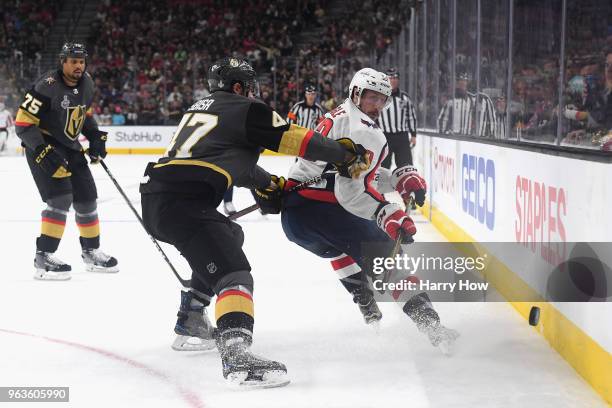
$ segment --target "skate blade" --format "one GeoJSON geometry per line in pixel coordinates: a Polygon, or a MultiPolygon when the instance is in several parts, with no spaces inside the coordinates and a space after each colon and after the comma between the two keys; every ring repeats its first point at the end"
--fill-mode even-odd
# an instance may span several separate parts
{"type": "Polygon", "coordinates": [[[57,272],[42,270],[37,270],[34,275],[34,279],[38,280],[51,281],[63,281],[70,280],[71,276],[70,271],[61,272],[57,272]]]}
{"type": "Polygon", "coordinates": [[[439,349],[443,355],[447,357],[451,357],[454,353],[454,341],[442,341],[438,346],[439,349]]]}
{"type": "Polygon", "coordinates": [[[102,273],[115,273],[119,272],[119,268],[116,266],[112,267],[108,267],[98,266],[91,264],[86,264],[85,268],[87,272],[102,273]]]}
{"type": "Polygon", "coordinates": [[[232,388],[238,390],[261,389],[282,387],[287,385],[291,382],[285,371],[277,370],[272,370],[263,374],[262,379],[248,379],[248,372],[245,371],[230,373],[226,380],[228,385],[232,388]]]}
{"type": "Polygon", "coordinates": [[[366,322],[366,324],[374,330],[375,334],[380,334],[380,319],[376,319],[378,320],[371,320],[370,322],[366,322]]]}
{"type": "Polygon", "coordinates": [[[454,354],[455,350],[455,345],[457,340],[459,336],[459,333],[453,330],[450,334],[449,338],[444,339],[439,343],[438,347],[444,356],[450,357],[454,354]]]}
{"type": "Polygon", "coordinates": [[[181,335],[177,335],[177,336],[170,348],[176,351],[210,351],[215,349],[216,345],[214,339],[207,340],[196,337],[187,336],[181,335]]]}

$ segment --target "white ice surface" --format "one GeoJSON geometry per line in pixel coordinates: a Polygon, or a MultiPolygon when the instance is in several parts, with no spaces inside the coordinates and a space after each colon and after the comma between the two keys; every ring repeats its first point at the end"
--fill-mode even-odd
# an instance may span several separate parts
{"type": "MultiPolygon", "coordinates": [[[[436,305],[445,324],[462,332],[454,358],[444,357],[426,341],[396,305],[382,303],[383,319],[379,335],[363,324],[360,314],[327,263],[286,240],[277,215],[263,218],[256,212],[241,220],[246,236],[244,249],[251,262],[255,283],[256,322],[254,352],[286,363],[292,382],[286,388],[240,392],[228,389],[222,379],[218,353],[181,353],[171,350],[180,286],[100,166],[92,169],[98,188],[103,250],[119,258],[121,271],[113,276],[84,272],[72,211],[57,256],[73,265],[73,279],[66,282],[42,282],[33,280],[32,261],[42,205],[23,157],[0,157],[0,187],[0,386],[70,386],[70,407],[196,407],[412,407],[600,407],[607,406],[559,355],[506,303],[436,305]]],[[[139,209],[138,182],[149,156],[110,156],[106,162],[139,209]]],[[[444,239],[423,217],[417,215],[420,241],[435,241],[444,239]]],[[[260,162],[273,173],[286,174],[291,158],[265,157],[260,162]]],[[[189,276],[187,264],[171,246],[162,245],[185,278],[189,276]]],[[[234,201],[238,210],[252,203],[248,190],[236,190],[234,201]]],[[[21,403],[19,407],[40,405],[21,403]]]]}

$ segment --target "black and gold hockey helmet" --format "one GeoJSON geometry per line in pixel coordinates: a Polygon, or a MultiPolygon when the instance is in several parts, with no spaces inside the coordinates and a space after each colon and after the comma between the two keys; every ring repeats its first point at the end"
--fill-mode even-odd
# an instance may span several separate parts
{"type": "Polygon", "coordinates": [[[258,96],[258,87],[256,79],[256,73],[252,66],[246,61],[238,58],[230,57],[225,57],[215,62],[208,70],[208,79],[209,89],[211,93],[218,91],[223,91],[232,92],[233,84],[240,83],[245,91],[245,95],[251,93],[258,96]]]}
{"type": "Polygon", "coordinates": [[[74,42],[67,42],[63,44],[63,45],[61,50],[59,54],[60,63],[63,63],[68,57],[75,58],[82,58],[86,60],[88,56],[87,50],[83,44],[74,42]]]}

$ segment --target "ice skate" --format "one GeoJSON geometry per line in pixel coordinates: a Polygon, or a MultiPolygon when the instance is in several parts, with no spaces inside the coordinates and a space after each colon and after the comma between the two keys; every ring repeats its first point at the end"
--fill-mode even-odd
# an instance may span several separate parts
{"type": "Polygon", "coordinates": [[[177,336],[171,347],[177,351],[207,351],[212,350],[216,347],[215,340],[215,330],[208,317],[206,308],[202,305],[194,306],[192,304],[193,295],[189,292],[181,291],[181,303],[179,311],[177,315],[178,317],[174,330],[177,336]]]}
{"type": "Polygon", "coordinates": [[[98,249],[83,249],[82,254],[82,258],[86,266],[86,270],[90,272],[115,273],[119,271],[117,264],[118,264],[117,259],[105,253],[98,249]]]}
{"type": "Polygon", "coordinates": [[[71,279],[70,270],[71,272],[71,266],[60,260],[52,256],[52,253],[37,250],[34,261],[34,265],[36,270],[34,278],[40,280],[54,280],[59,281],[71,279]]]}
{"type": "Polygon", "coordinates": [[[223,205],[224,211],[227,216],[229,216],[237,212],[234,205],[233,206],[233,202],[229,201],[230,202],[224,202],[223,205]]]}
{"type": "Polygon", "coordinates": [[[444,355],[449,356],[453,354],[454,344],[459,336],[458,331],[446,327],[440,324],[426,327],[422,330],[425,334],[426,333],[431,343],[434,347],[438,347],[444,355]]]}
{"type": "Polygon", "coordinates": [[[358,306],[363,316],[365,323],[369,325],[373,325],[376,330],[379,322],[382,318],[382,314],[372,293],[368,290],[353,294],[353,300],[358,306]]]}
{"type": "Polygon", "coordinates": [[[453,346],[459,335],[457,331],[441,325],[438,313],[434,310],[427,294],[423,292],[413,297],[404,305],[403,310],[415,323],[419,331],[427,335],[430,342],[433,346],[439,348],[444,355],[450,356],[453,351],[453,346]]]}
{"type": "MultiPolygon", "coordinates": [[[[251,353],[245,343],[241,341],[241,338],[238,343],[220,347],[223,370],[223,375],[230,386],[247,389],[260,388],[271,388],[286,386],[290,381],[287,375],[287,370],[284,364],[257,356],[251,353]]],[[[232,341],[231,339],[226,344],[232,341]]]]}

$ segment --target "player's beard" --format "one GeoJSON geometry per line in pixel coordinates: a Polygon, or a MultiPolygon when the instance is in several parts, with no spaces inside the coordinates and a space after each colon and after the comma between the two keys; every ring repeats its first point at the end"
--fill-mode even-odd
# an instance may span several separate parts
{"type": "Polygon", "coordinates": [[[77,73],[73,72],[69,74],[65,74],[68,80],[75,82],[78,82],[81,78],[83,74],[83,71],[81,71],[77,73]]]}
{"type": "Polygon", "coordinates": [[[376,110],[372,112],[366,112],[366,115],[371,119],[374,121],[376,121],[379,117],[381,112],[377,110],[376,110]]]}

